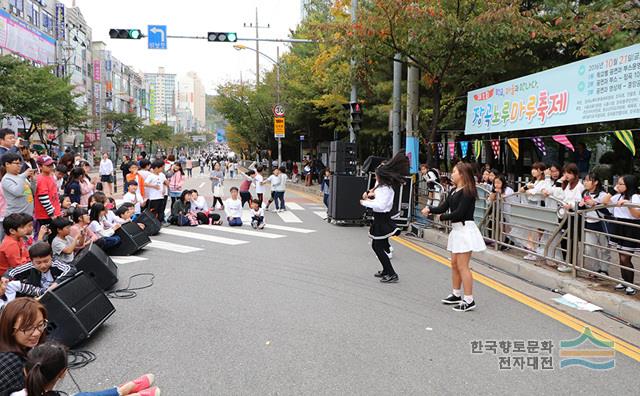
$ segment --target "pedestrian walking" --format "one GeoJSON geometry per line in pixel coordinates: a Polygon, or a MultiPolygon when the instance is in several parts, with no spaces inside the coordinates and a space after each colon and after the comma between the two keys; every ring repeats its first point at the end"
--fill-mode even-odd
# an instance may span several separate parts
{"type": "Polygon", "coordinates": [[[255,192],[256,190],[257,199],[260,203],[260,207],[264,206],[263,205],[265,188],[264,185],[264,178],[262,175],[263,167],[261,166],[257,166],[256,169],[256,173],[254,178],[255,192]]]}
{"type": "Polygon", "coordinates": [[[255,172],[254,170],[250,170],[246,173],[240,172],[240,174],[246,179],[241,182],[239,189],[239,192],[241,199],[242,206],[243,208],[245,203],[250,203],[252,201],[252,197],[250,191],[251,184],[253,183],[255,172]]]}
{"type": "Polygon", "coordinates": [[[477,192],[473,174],[473,167],[467,163],[460,162],[452,169],[451,178],[456,187],[454,191],[437,207],[425,207],[421,213],[426,216],[431,213],[440,215],[440,220],[452,221],[452,228],[448,240],[447,250],[451,252],[452,286],[452,293],[441,301],[445,304],[455,304],[454,310],[460,312],[472,311],[477,307],[473,297],[473,280],[469,265],[472,253],[482,251],[486,249],[483,237],[475,223],[474,218],[475,202],[477,198],[477,192]],[[462,293],[462,287],[464,287],[464,297],[462,293]]]}
{"type": "Polygon", "coordinates": [[[186,166],[187,177],[191,178],[192,176],[193,165],[193,161],[191,157],[189,156],[186,161],[185,168],[186,166]]]}
{"type": "Polygon", "coordinates": [[[391,250],[389,238],[400,234],[400,230],[392,219],[392,211],[395,193],[394,188],[404,183],[404,177],[409,173],[409,159],[402,153],[398,153],[388,162],[378,167],[375,172],[376,178],[376,184],[374,188],[363,193],[360,204],[373,210],[374,220],[369,230],[369,236],[372,240],[372,248],[383,268],[373,276],[380,278],[380,283],[393,283],[398,282],[399,278],[390,261],[391,250]]]}
{"type": "Polygon", "coordinates": [[[113,191],[113,177],[114,167],[112,162],[109,158],[109,154],[105,152],[102,157],[99,168],[100,180],[103,186],[103,190],[107,196],[111,196],[113,191]]]}

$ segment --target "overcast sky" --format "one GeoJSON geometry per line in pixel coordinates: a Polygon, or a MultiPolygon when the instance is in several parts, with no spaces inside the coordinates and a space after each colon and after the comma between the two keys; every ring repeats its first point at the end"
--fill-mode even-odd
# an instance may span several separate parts
{"type": "MultiPolygon", "coordinates": [[[[169,73],[183,74],[191,70],[199,73],[208,93],[214,93],[216,85],[229,80],[239,80],[241,71],[244,80],[255,80],[255,53],[249,50],[237,51],[228,43],[210,43],[204,40],[168,39],[168,50],[147,50],[147,40],[110,40],[108,34],[109,28],[140,28],[146,34],[148,24],[167,25],[168,35],[191,35],[206,36],[207,31],[236,31],[239,37],[255,37],[255,29],[242,27],[244,23],[255,22],[255,11],[258,6],[260,26],[270,25],[270,29],[260,29],[260,36],[267,38],[287,38],[290,29],[295,29],[300,20],[300,0],[90,0],[76,0],[76,4],[81,10],[92,30],[93,40],[106,42],[113,55],[125,63],[146,72],[154,72],[163,65],[169,73]]],[[[260,42],[260,49],[275,59],[277,44],[260,42]]],[[[273,68],[271,62],[261,56],[261,70],[273,68]]],[[[255,41],[242,43],[255,48],[255,41]]],[[[62,0],[68,6],[72,6],[72,0],[62,0]]],[[[287,51],[281,43],[281,51],[287,51]]]]}

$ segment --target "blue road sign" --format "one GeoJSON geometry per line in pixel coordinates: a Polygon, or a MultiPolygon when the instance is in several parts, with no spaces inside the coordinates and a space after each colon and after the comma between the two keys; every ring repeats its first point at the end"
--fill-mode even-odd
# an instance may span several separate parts
{"type": "Polygon", "coordinates": [[[148,49],[167,49],[167,29],[166,25],[148,25],[148,49]]]}

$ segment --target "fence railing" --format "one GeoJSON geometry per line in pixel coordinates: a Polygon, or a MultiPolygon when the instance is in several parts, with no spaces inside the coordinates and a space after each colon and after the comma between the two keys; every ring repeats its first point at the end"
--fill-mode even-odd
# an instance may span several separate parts
{"type": "MultiPolygon", "coordinates": [[[[639,270],[629,266],[632,258],[640,258],[640,221],[615,218],[609,214],[614,205],[602,205],[574,211],[565,209],[563,202],[551,196],[516,192],[506,197],[494,196],[484,185],[477,185],[478,199],[475,206],[474,218],[485,240],[498,250],[509,249],[526,255],[527,259],[555,264],[576,276],[580,275],[619,283],[625,286],[640,290],[640,285],[624,279],[638,279],[639,270]]],[[[436,206],[448,196],[449,191],[439,183],[422,181],[418,185],[417,202],[413,223],[419,226],[435,228],[448,234],[451,227],[449,222],[439,220],[439,216],[424,217],[419,211],[427,205],[436,206]]],[[[625,206],[640,209],[640,205],[626,204],[625,206]]]]}

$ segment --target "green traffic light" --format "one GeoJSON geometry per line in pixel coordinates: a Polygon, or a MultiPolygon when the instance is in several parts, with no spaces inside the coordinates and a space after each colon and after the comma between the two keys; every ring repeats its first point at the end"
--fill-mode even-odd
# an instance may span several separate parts
{"type": "Polygon", "coordinates": [[[231,42],[235,42],[237,41],[237,37],[236,33],[228,33],[227,36],[227,41],[231,42]]]}
{"type": "Polygon", "coordinates": [[[133,30],[129,30],[129,37],[132,39],[140,39],[141,37],[141,31],[137,29],[131,29],[133,30]]]}

